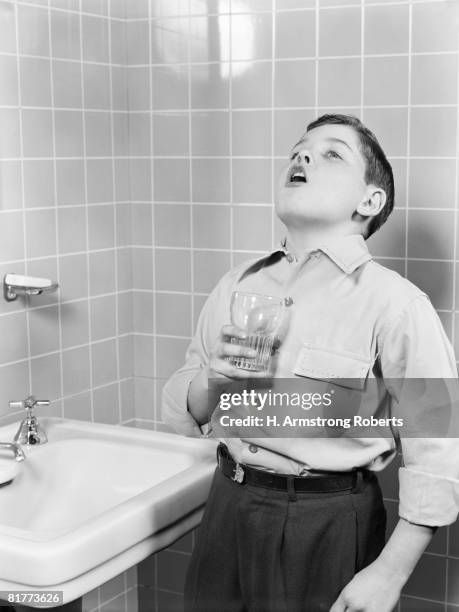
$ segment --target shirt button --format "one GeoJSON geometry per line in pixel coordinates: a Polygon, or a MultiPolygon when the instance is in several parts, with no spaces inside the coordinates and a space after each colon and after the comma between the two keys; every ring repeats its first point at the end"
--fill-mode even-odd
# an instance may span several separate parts
{"type": "Polygon", "coordinates": [[[287,261],[290,263],[294,262],[293,261],[293,256],[289,254],[287,256],[287,261]]]}
{"type": "Polygon", "coordinates": [[[252,453],[256,453],[258,451],[258,447],[256,445],[252,444],[250,444],[249,447],[249,451],[252,453]]]}

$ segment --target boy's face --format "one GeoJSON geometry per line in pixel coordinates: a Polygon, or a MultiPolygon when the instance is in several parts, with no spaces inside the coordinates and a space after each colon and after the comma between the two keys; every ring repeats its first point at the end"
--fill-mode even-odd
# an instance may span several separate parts
{"type": "Polygon", "coordinates": [[[364,159],[359,149],[359,139],[357,133],[351,127],[343,125],[325,124],[306,133],[292,149],[290,160],[281,173],[278,184],[276,202],[276,211],[280,219],[288,226],[297,226],[314,224],[323,227],[337,227],[351,220],[356,208],[368,196],[369,188],[364,179],[366,166],[364,159]]]}

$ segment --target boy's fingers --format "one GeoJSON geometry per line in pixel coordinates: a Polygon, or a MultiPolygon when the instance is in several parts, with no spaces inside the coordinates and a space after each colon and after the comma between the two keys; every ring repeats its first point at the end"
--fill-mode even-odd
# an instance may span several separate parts
{"type": "Polygon", "coordinates": [[[221,343],[219,354],[222,358],[235,356],[238,357],[243,357],[252,358],[256,357],[257,353],[253,348],[247,347],[243,345],[226,343],[221,343]]]}
{"type": "Polygon", "coordinates": [[[261,378],[267,378],[267,371],[257,371],[245,370],[241,368],[237,368],[231,364],[227,361],[222,360],[221,365],[218,371],[223,374],[227,377],[233,379],[261,378]]]}
{"type": "Polygon", "coordinates": [[[232,325],[224,325],[221,330],[221,339],[224,340],[234,338],[243,339],[247,338],[247,333],[239,328],[232,325]]]}

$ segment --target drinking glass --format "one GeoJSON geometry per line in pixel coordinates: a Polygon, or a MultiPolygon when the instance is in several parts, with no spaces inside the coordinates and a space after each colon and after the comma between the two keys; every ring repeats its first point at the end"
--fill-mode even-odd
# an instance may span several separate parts
{"type": "Polygon", "coordinates": [[[270,361],[275,333],[282,318],[284,302],[282,298],[266,295],[236,291],[232,293],[231,306],[231,323],[248,334],[245,339],[231,338],[231,343],[243,345],[255,349],[257,354],[254,358],[242,357],[233,357],[229,359],[231,364],[238,368],[253,371],[260,371],[268,369],[270,361]]]}

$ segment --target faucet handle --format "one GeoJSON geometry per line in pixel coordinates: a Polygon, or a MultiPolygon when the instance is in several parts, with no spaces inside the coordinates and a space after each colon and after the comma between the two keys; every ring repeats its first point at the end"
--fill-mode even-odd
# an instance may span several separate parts
{"type": "Polygon", "coordinates": [[[25,407],[27,408],[31,408],[43,406],[49,406],[50,404],[50,400],[38,400],[33,396],[29,396],[25,401],[25,407]]]}
{"type": "Polygon", "coordinates": [[[50,406],[50,400],[38,400],[32,395],[21,401],[9,401],[9,407],[14,410],[21,409],[31,410],[37,406],[50,406]]]}

